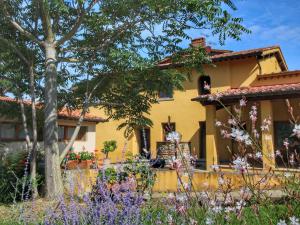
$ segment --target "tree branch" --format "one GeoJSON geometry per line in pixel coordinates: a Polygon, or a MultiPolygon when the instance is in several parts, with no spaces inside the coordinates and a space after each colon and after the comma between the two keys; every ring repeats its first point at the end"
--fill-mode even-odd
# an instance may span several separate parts
{"type": "Polygon", "coordinates": [[[43,42],[36,37],[31,33],[23,28],[20,24],[11,17],[6,8],[5,4],[3,0],[0,0],[1,6],[3,7],[5,14],[5,16],[14,28],[20,32],[23,35],[32,41],[40,45],[41,47],[43,44],[43,42]]]}
{"type": "Polygon", "coordinates": [[[81,125],[82,121],[83,123],[84,117],[87,111],[89,106],[89,102],[95,90],[97,89],[104,79],[105,78],[103,78],[95,85],[89,94],[88,96],[86,92],[86,99],[84,103],[83,108],[81,112],[80,116],[77,122],[76,127],[69,142],[65,147],[61,154],[60,155],[60,162],[62,162],[62,161],[74,143],[78,134],[80,130],[81,125]]]}
{"type": "Polygon", "coordinates": [[[4,43],[10,47],[20,58],[22,60],[28,65],[26,66],[30,66],[30,63],[21,51],[10,41],[4,38],[0,37],[0,41],[4,43]]]}
{"type": "Polygon", "coordinates": [[[78,17],[73,26],[68,33],[59,40],[55,42],[56,46],[59,46],[63,44],[67,41],[71,39],[78,30],[82,23],[85,15],[90,11],[97,1],[98,0],[92,0],[92,1],[89,5],[86,10],[83,10],[79,5],[79,12],[80,12],[78,17]]]}
{"type": "Polygon", "coordinates": [[[16,29],[23,35],[34,42],[40,45],[41,47],[43,44],[43,42],[38,39],[32,34],[26,30],[21,27],[16,21],[12,20],[10,20],[10,22],[14,27],[16,29]]]}
{"type": "Polygon", "coordinates": [[[49,7],[48,1],[40,0],[39,0],[39,5],[40,3],[41,7],[42,23],[43,29],[47,37],[45,38],[49,41],[52,42],[54,39],[54,35],[52,30],[51,21],[49,14],[48,6],[49,7]]]}

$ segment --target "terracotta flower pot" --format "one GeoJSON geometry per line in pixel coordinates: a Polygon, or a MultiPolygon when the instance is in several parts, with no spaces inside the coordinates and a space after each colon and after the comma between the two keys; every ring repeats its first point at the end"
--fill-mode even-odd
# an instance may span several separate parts
{"type": "Polygon", "coordinates": [[[93,160],[84,160],[80,161],[78,165],[79,169],[90,169],[91,165],[93,164],[93,160]]]}
{"type": "Polygon", "coordinates": [[[78,160],[69,160],[68,162],[67,160],[66,167],[68,170],[72,170],[77,169],[78,164],[78,160]]]}

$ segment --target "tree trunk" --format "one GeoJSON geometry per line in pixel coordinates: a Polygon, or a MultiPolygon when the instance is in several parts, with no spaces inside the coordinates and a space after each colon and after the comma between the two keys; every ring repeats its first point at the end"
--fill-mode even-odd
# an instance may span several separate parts
{"type": "Polygon", "coordinates": [[[54,44],[46,43],[45,45],[46,57],[45,92],[45,103],[44,114],[45,118],[44,125],[44,138],[45,160],[45,166],[46,188],[46,197],[52,199],[61,196],[63,193],[63,185],[60,167],[59,155],[58,138],[57,110],[57,78],[56,55],[56,50],[54,44]]]}
{"type": "Polygon", "coordinates": [[[37,123],[36,112],[35,92],[34,75],[33,66],[30,66],[29,70],[30,80],[30,87],[31,99],[32,119],[32,133],[33,137],[32,146],[32,155],[30,163],[30,176],[33,183],[32,188],[32,198],[34,199],[38,197],[37,181],[36,173],[37,153],[37,123]]]}

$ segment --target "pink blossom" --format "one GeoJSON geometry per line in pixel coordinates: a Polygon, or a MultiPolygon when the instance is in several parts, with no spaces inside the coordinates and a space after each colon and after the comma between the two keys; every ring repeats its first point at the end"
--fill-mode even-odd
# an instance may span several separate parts
{"type": "Polygon", "coordinates": [[[251,108],[251,111],[249,113],[250,118],[253,123],[255,123],[257,120],[257,108],[254,104],[251,108]]]}
{"type": "Polygon", "coordinates": [[[235,170],[241,173],[244,173],[246,170],[250,165],[248,163],[246,158],[237,157],[233,162],[234,166],[233,166],[235,170]]]}
{"type": "Polygon", "coordinates": [[[211,168],[215,171],[219,171],[220,169],[219,165],[211,165],[211,168]]]}
{"type": "Polygon", "coordinates": [[[298,138],[300,138],[300,124],[295,124],[293,130],[293,135],[297,137],[298,138]]]}
{"type": "Polygon", "coordinates": [[[245,98],[244,98],[239,101],[241,102],[239,102],[241,107],[246,106],[247,102],[245,98]]]}
{"type": "Polygon", "coordinates": [[[235,119],[229,119],[228,122],[228,124],[233,125],[237,125],[237,123],[235,119]]]}
{"type": "Polygon", "coordinates": [[[276,150],[275,152],[276,156],[281,156],[281,154],[280,150],[276,150]]]}
{"type": "Polygon", "coordinates": [[[222,126],[222,122],[218,121],[216,121],[215,125],[218,127],[222,126]]]}
{"type": "Polygon", "coordinates": [[[206,90],[210,90],[211,89],[210,85],[206,82],[204,82],[204,89],[206,90]]]}
{"type": "Polygon", "coordinates": [[[283,143],[284,146],[287,150],[289,146],[289,142],[287,138],[286,138],[283,143]]]}

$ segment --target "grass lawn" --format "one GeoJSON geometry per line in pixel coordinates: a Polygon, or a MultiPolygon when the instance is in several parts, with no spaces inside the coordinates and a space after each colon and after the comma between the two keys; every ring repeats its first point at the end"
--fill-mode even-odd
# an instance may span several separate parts
{"type": "Polygon", "coordinates": [[[0,205],[0,225],[8,225],[19,224],[20,218],[27,218],[31,221],[36,221],[34,222],[40,221],[43,217],[44,212],[49,208],[55,207],[57,203],[57,202],[52,201],[48,201],[45,199],[36,199],[38,200],[8,205],[0,205]]]}

